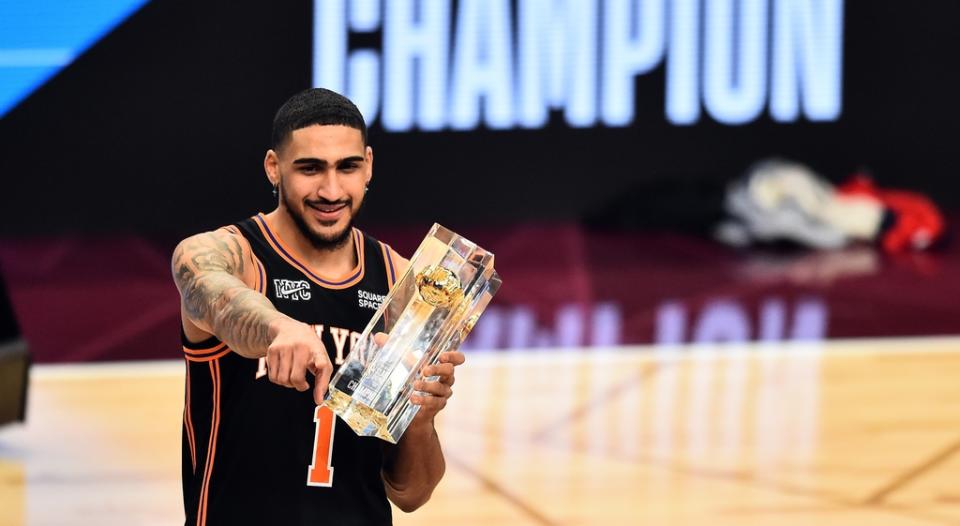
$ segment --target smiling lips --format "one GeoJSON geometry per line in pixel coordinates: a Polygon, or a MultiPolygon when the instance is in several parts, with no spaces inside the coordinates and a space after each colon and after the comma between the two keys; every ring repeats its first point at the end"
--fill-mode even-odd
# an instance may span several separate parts
{"type": "Polygon", "coordinates": [[[309,204],[307,205],[314,211],[314,215],[322,222],[335,222],[340,218],[346,208],[347,210],[347,203],[341,202],[335,203],[309,204]]]}

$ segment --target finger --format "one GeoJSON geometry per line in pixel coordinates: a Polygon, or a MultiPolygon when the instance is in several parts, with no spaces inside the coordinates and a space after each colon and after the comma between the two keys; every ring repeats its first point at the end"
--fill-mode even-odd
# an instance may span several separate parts
{"type": "Polygon", "coordinates": [[[311,357],[308,353],[303,352],[294,354],[292,362],[290,377],[290,384],[300,392],[306,391],[310,386],[306,379],[306,375],[307,367],[311,357]]]}
{"type": "Polygon", "coordinates": [[[277,373],[279,370],[279,365],[278,352],[275,350],[268,349],[267,358],[267,367],[268,377],[271,383],[278,383],[277,377],[277,373]]]}
{"type": "Polygon", "coordinates": [[[283,352],[279,353],[277,377],[277,383],[285,387],[290,387],[290,374],[292,363],[291,351],[286,348],[283,352]]]}
{"type": "Polygon", "coordinates": [[[448,386],[450,386],[454,385],[455,381],[455,377],[453,373],[449,374],[451,375],[446,375],[440,376],[439,381],[444,384],[448,386]]]}
{"type": "Polygon", "coordinates": [[[327,392],[329,382],[333,368],[324,351],[324,355],[317,356],[314,360],[313,365],[315,377],[315,384],[314,395],[315,401],[318,405],[322,404],[327,392]]]}
{"type": "Polygon", "coordinates": [[[412,395],[409,399],[412,405],[417,405],[421,407],[420,414],[434,414],[444,408],[447,402],[447,398],[428,396],[412,395]]]}
{"type": "Polygon", "coordinates": [[[424,377],[428,377],[437,375],[439,370],[438,366],[439,364],[432,365],[426,365],[421,368],[420,374],[424,377]]]}
{"type": "Polygon", "coordinates": [[[427,377],[435,376],[439,377],[439,380],[449,384],[454,374],[454,366],[451,364],[436,364],[424,367],[421,371],[422,376],[427,377]]]}
{"type": "Polygon", "coordinates": [[[415,382],[414,387],[416,390],[437,397],[449,398],[452,394],[452,390],[449,385],[439,382],[428,382],[423,380],[415,382]]]}
{"type": "Polygon", "coordinates": [[[375,345],[382,347],[387,341],[390,335],[382,332],[378,332],[373,335],[375,345]]]}
{"type": "Polygon", "coordinates": [[[410,404],[418,405],[422,407],[432,405],[433,401],[436,397],[430,395],[424,394],[412,394],[409,398],[410,404]]]}
{"type": "Polygon", "coordinates": [[[442,353],[439,357],[439,363],[449,363],[455,366],[462,365],[465,361],[465,355],[460,351],[449,351],[442,353]]]}

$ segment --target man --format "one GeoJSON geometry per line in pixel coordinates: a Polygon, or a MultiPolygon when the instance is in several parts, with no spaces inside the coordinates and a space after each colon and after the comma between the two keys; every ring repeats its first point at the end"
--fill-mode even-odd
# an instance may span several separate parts
{"type": "Polygon", "coordinates": [[[424,368],[423,377],[438,375],[439,382],[420,382],[414,387],[428,395],[410,397],[421,409],[396,447],[370,437],[359,437],[325,407],[320,408],[331,374],[348,353],[351,341],[363,330],[374,312],[366,298],[385,295],[395,276],[401,276],[408,262],[384,245],[352,226],[372,177],[373,155],[362,116],[351,101],[327,89],[311,89],[295,95],[280,108],[274,120],[271,149],[265,154],[264,169],[278,199],[277,209],[180,242],[173,255],[173,274],[181,295],[182,337],[187,366],[183,443],[183,488],[186,524],[374,525],[391,523],[389,500],[408,513],[426,502],[446,469],[433,421],[452,393],[455,366],[464,362],[462,352],[445,352],[437,365],[424,368]]]}

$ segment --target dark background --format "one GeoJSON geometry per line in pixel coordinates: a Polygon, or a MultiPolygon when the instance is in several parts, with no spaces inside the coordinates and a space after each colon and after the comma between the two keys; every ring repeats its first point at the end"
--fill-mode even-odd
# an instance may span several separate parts
{"type": "MultiPolygon", "coordinates": [[[[606,208],[620,196],[620,206],[674,208],[680,216],[696,200],[673,189],[717,189],[760,157],[779,154],[805,162],[836,181],[858,167],[868,166],[882,185],[920,190],[948,209],[960,206],[957,154],[960,77],[956,66],[958,2],[914,1],[846,1],[843,115],[833,123],[774,123],[767,114],[749,125],[729,126],[716,123],[706,113],[695,127],[672,126],[663,115],[664,66],[637,79],[637,116],[627,128],[571,129],[557,113],[546,130],[385,133],[374,124],[371,140],[376,156],[376,171],[365,213],[365,225],[419,225],[440,221],[460,228],[481,223],[563,222],[606,208]],[[452,198],[424,207],[417,201],[422,191],[439,185],[453,189],[452,198]]],[[[258,3],[157,1],[148,4],[0,121],[7,235],[128,232],[180,235],[217,226],[272,207],[273,201],[261,167],[274,111],[290,94],[310,86],[311,2],[300,1],[269,9],[258,3]]]]}

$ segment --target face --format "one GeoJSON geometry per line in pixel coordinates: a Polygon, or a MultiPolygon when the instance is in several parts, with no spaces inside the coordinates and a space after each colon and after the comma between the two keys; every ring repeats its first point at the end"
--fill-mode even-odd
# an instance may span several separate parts
{"type": "Polygon", "coordinates": [[[360,130],[340,125],[312,125],[292,132],[291,136],[277,151],[269,150],[265,159],[265,169],[272,184],[279,186],[281,211],[287,213],[303,235],[318,249],[331,250],[343,245],[349,238],[353,221],[362,204],[366,187],[372,176],[372,148],[364,145],[360,130]]]}

